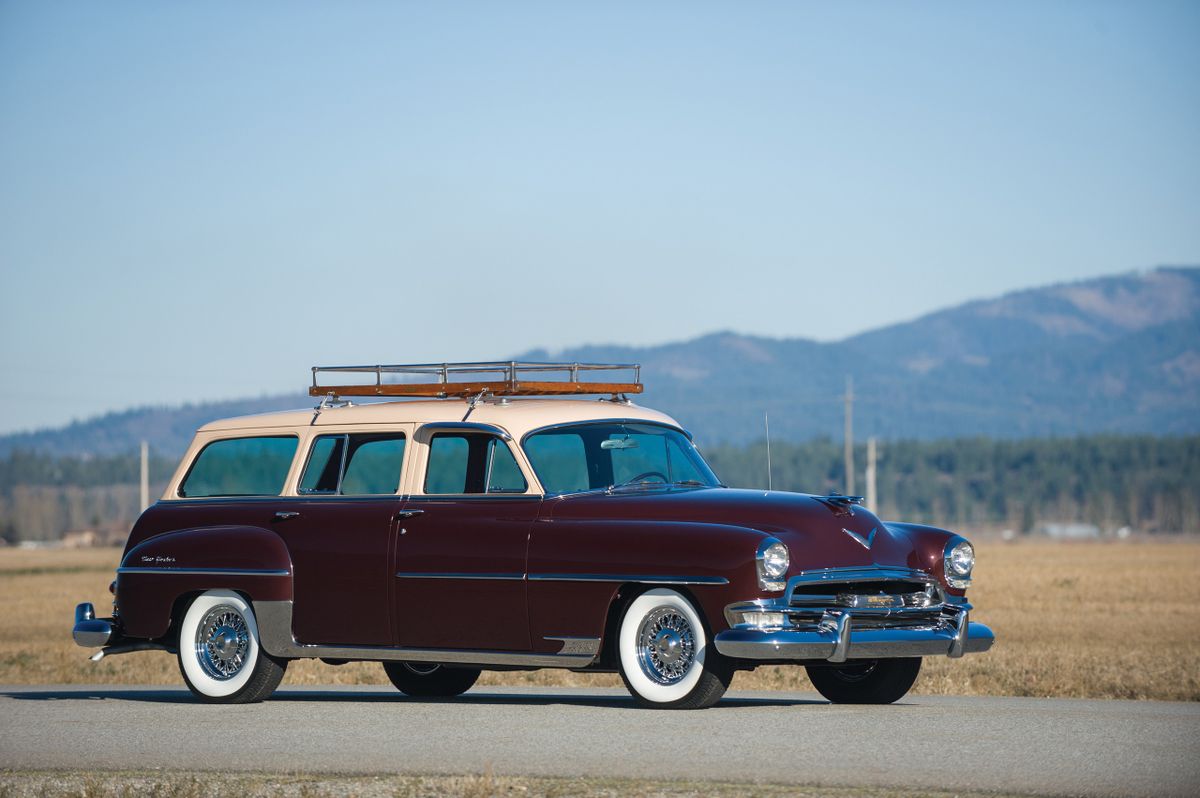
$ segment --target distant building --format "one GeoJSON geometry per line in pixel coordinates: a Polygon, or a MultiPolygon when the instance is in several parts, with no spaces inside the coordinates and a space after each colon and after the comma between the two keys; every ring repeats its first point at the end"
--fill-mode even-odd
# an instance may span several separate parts
{"type": "Polygon", "coordinates": [[[1057,539],[1089,539],[1101,537],[1101,529],[1096,525],[1084,523],[1043,523],[1038,528],[1038,532],[1045,536],[1057,539]]]}

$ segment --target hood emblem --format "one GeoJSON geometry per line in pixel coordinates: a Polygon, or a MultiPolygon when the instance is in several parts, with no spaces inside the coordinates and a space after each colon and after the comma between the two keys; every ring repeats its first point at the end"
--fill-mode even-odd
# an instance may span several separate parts
{"type": "Polygon", "coordinates": [[[843,532],[859,543],[865,548],[870,549],[876,536],[877,528],[873,528],[866,538],[848,529],[843,528],[843,532]]]}

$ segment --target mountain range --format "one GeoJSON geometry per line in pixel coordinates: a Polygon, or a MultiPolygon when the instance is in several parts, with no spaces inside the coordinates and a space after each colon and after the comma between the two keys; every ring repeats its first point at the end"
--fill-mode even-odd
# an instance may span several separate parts
{"type": "MultiPolygon", "coordinates": [[[[1200,431],[1200,267],[1165,268],[1030,289],[965,304],[830,343],[797,338],[778,339],[721,331],[683,342],[643,347],[593,345],[557,351],[535,350],[517,355],[517,359],[641,363],[646,392],[637,402],[665,410],[686,425],[702,443],[740,442],[763,438],[766,415],[772,439],[841,438],[848,376],[853,380],[855,435],[889,439],[976,436],[1006,438],[1108,433],[1192,434],[1200,431]]],[[[286,395],[173,407],[145,407],[105,415],[59,428],[0,436],[0,457],[18,449],[58,455],[109,455],[132,451],[143,438],[162,456],[179,456],[197,426],[216,418],[312,404],[306,395],[286,395]]]]}

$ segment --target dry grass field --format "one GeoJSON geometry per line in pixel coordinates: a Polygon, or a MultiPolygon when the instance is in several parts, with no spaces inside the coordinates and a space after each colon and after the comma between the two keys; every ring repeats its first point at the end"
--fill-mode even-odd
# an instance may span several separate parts
{"type": "MultiPolygon", "coordinates": [[[[958,660],[929,659],[915,690],[920,693],[1183,700],[1200,700],[1200,549],[1195,538],[1183,541],[1075,543],[981,541],[972,601],[978,609],[973,617],[991,626],[999,639],[992,651],[958,660]]],[[[146,652],[108,658],[94,665],[69,637],[75,603],[88,600],[104,615],[112,602],[107,590],[120,552],[110,549],[33,551],[0,548],[0,684],[53,683],[182,684],[173,655],[146,652]]],[[[387,683],[378,664],[356,663],[335,667],[303,660],[290,666],[285,684],[387,683]]],[[[617,676],[547,671],[485,674],[480,684],[619,685],[617,676]]],[[[736,676],[733,689],[811,689],[802,668],[766,667],[736,676]]]]}

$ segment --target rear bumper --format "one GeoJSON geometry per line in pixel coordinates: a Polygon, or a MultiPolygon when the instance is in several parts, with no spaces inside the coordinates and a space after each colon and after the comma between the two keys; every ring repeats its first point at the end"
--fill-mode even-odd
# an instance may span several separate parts
{"type": "Polygon", "coordinates": [[[101,618],[95,618],[93,605],[88,602],[77,605],[75,612],[75,622],[72,634],[75,641],[79,646],[92,648],[106,646],[118,636],[113,619],[101,618]]]}
{"type": "Polygon", "coordinates": [[[904,657],[951,656],[987,651],[994,643],[994,634],[986,625],[967,621],[963,612],[963,622],[954,626],[925,628],[875,628],[855,630],[849,614],[835,628],[806,631],[735,628],[717,634],[714,641],[717,651],[730,658],[761,661],[794,660],[819,660],[841,662],[852,659],[875,659],[904,657]]]}

